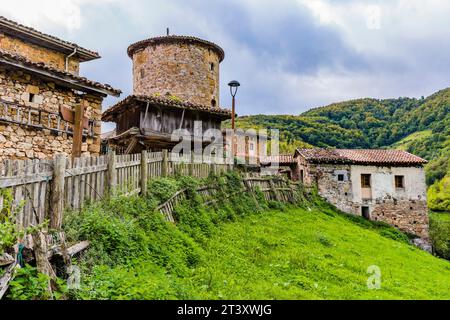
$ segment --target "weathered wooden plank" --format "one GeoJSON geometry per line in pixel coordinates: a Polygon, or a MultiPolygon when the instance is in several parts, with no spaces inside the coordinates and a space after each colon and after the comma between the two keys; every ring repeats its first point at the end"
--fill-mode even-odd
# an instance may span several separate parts
{"type": "Polygon", "coordinates": [[[3,275],[0,279],[0,300],[1,300],[9,287],[9,282],[13,279],[14,275],[14,271],[17,265],[17,262],[14,262],[13,264],[8,267],[5,271],[3,275]]]}
{"type": "Polygon", "coordinates": [[[66,160],[65,156],[59,154],[54,157],[54,173],[52,181],[51,205],[50,206],[51,210],[50,221],[50,228],[57,230],[61,229],[64,207],[64,188],[65,176],[66,160]]]}

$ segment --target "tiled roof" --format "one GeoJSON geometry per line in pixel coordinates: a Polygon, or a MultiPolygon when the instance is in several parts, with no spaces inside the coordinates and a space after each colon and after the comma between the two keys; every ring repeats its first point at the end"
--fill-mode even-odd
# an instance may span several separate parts
{"type": "Polygon", "coordinates": [[[41,32],[35,29],[18,23],[14,21],[8,19],[0,15],[0,31],[2,31],[13,34],[20,37],[33,38],[37,40],[40,45],[44,46],[51,45],[52,47],[57,46],[61,49],[73,51],[76,47],[80,58],[84,61],[100,58],[98,53],[81,47],[74,43],[69,42],[58,38],[54,36],[41,32]]]}
{"type": "Polygon", "coordinates": [[[335,163],[354,164],[395,165],[418,165],[427,163],[427,161],[419,157],[402,150],[391,150],[369,149],[297,149],[296,154],[302,156],[306,161],[316,163],[335,163]]]}
{"type": "Polygon", "coordinates": [[[195,37],[187,36],[170,35],[166,36],[155,37],[140,41],[133,44],[129,46],[127,51],[130,58],[132,58],[133,54],[138,50],[146,47],[152,44],[169,43],[194,43],[203,45],[208,47],[216,51],[219,55],[220,61],[223,61],[225,56],[224,50],[216,44],[212,42],[195,37]]]}
{"type": "Polygon", "coordinates": [[[114,121],[116,115],[120,114],[125,109],[130,105],[134,103],[141,102],[148,102],[152,104],[161,106],[178,108],[190,110],[201,111],[206,113],[215,114],[227,119],[231,117],[231,111],[227,109],[224,109],[216,107],[214,108],[202,105],[194,104],[187,102],[180,101],[166,98],[151,96],[141,95],[131,95],[126,98],[115,105],[111,107],[103,113],[102,118],[103,121],[114,121]]]}
{"type": "Polygon", "coordinates": [[[51,67],[43,63],[39,63],[33,62],[24,57],[20,55],[14,54],[0,50],[0,63],[4,63],[8,62],[13,64],[17,67],[25,67],[35,69],[39,71],[44,71],[50,73],[55,76],[60,77],[71,83],[78,84],[107,91],[110,95],[119,96],[122,90],[115,89],[108,84],[102,84],[98,82],[90,80],[86,78],[78,76],[68,72],[51,67]]]}
{"type": "Polygon", "coordinates": [[[282,155],[277,155],[271,156],[261,157],[260,162],[263,164],[275,163],[284,164],[291,164],[296,162],[293,155],[289,154],[280,154],[282,155]]]}

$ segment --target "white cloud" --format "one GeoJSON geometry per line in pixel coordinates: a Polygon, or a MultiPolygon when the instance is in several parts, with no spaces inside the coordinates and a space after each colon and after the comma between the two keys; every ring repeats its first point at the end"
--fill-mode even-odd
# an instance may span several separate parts
{"type": "Polygon", "coordinates": [[[13,1],[2,1],[0,8],[0,14],[26,25],[38,28],[54,28],[58,26],[63,28],[70,32],[81,28],[82,20],[81,9],[83,5],[90,3],[112,2],[115,0],[98,0],[94,1],[86,0],[17,0],[13,1]]]}

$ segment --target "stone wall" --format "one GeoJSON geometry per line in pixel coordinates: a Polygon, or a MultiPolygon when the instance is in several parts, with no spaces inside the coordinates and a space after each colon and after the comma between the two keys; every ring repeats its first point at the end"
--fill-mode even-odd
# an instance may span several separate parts
{"type": "MultiPolygon", "coordinates": [[[[29,60],[37,63],[41,62],[51,67],[61,70],[65,70],[65,62],[66,56],[62,53],[45,48],[29,43],[23,41],[19,39],[11,37],[3,33],[0,33],[0,50],[2,50],[14,54],[24,56],[29,60]]],[[[75,57],[71,57],[69,60],[69,64],[68,68],[69,72],[79,75],[79,60],[75,57]]]]}
{"type": "MultiPolygon", "coordinates": [[[[79,96],[69,89],[59,87],[53,83],[47,82],[20,71],[11,71],[0,67],[0,101],[5,101],[33,107],[52,112],[59,112],[60,105],[73,110],[79,96]],[[34,94],[33,102],[29,101],[30,93],[34,94]]],[[[7,159],[21,159],[50,158],[56,153],[62,153],[71,154],[72,146],[72,137],[65,134],[56,135],[47,130],[37,130],[6,122],[0,122],[0,160],[7,159]]],[[[94,129],[95,138],[86,138],[82,146],[83,155],[98,155],[100,151],[101,139],[101,109],[102,97],[90,95],[85,95],[80,98],[87,106],[85,115],[90,119],[97,120],[94,129]]],[[[4,112],[1,107],[0,112],[4,112]]]]}
{"type": "Polygon", "coordinates": [[[370,217],[372,220],[383,221],[401,230],[401,231],[416,235],[424,239],[429,239],[429,224],[427,203],[426,200],[399,200],[392,198],[387,198],[378,201],[372,205],[372,209],[370,213],[370,217]]]}
{"type": "Polygon", "coordinates": [[[180,44],[163,43],[151,45],[143,50],[135,53],[133,57],[133,66],[134,94],[139,95],[149,95],[174,96],[179,98],[184,101],[207,106],[219,106],[219,55],[213,50],[200,45],[179,43],[180,44]]]}
{"type": "Polygon", "coordinates": [[[427,241],[429,240],[428,230],[429,226],[426,193],[425,175],[422,167],[388,167],[324,164],[313,164],[305,162],[301,157],[297,157],[297,166],[295,176],[301,177],[300,171],[303,170],[303,183],[308,186],[317,186],[319,194],[342,211],[359,216],[362,216],[362,207],[368,207],[370,219],[387,223],[404,232],[416,235],[427,241]],[[362,199],[360,175],[363,173],[372,175],[372,199],[362,199]],[[394,175],[405,175],[405,188],[401,189],[395,188],[394,175]],[[344,175],[344,180],[339,182],[338,175],[344,175]]]}

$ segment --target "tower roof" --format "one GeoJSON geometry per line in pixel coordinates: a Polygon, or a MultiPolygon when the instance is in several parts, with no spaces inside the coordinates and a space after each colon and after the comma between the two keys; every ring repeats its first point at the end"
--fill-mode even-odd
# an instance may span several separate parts
{"type": "Polygon", "coordinates": [[[220,63],[224,60],[225,54],[224,50],[216,44],[212,42],[195,37],[191,36],[170,35],[168,36],[162,36],[150,38],[145,40],[139,41],[129,46],[127,52],[130,58],[139,50],[149,46],[164,43],[180,43],[195,44],[205,46],[215,51],[219,56],[220,63]]]}

